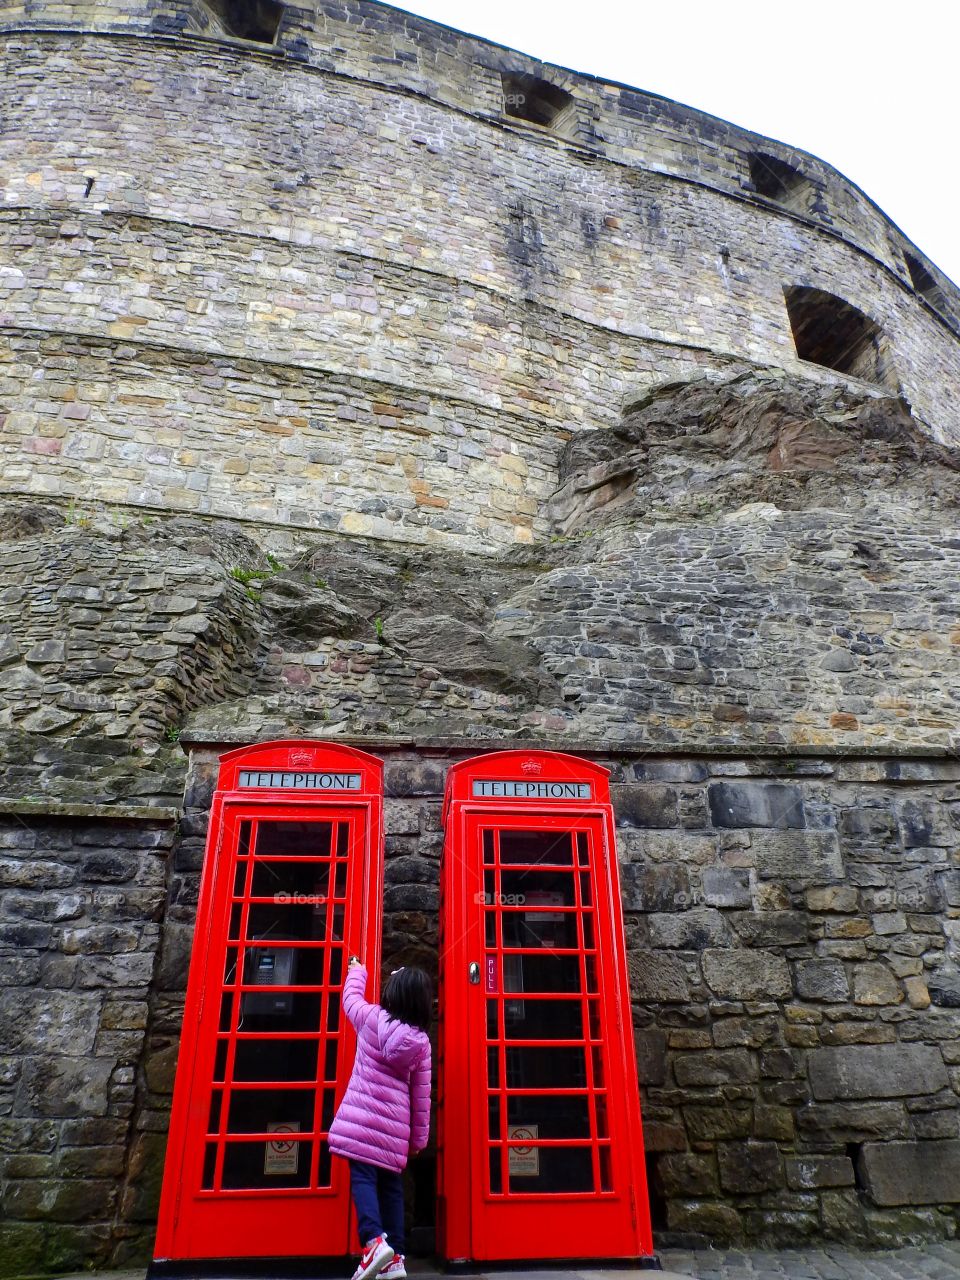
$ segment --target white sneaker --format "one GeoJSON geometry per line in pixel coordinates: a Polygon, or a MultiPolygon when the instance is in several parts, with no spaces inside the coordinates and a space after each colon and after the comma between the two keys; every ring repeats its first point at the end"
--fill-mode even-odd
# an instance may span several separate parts
{"type": "Polygon", "coordinates": [[[393,1261],[387,1264],[380,1273],[381,1280],[405,1280],[407,1273],[405,1269],[405,1256],[401,1254],[395,1254],[393,1261]]]}
{"type": "Polygon", "coordinates": [[[371,1280],[382,1272],[395,1258],[395,1252],[387,1242],[384,1236],[378,1236],[365,1247],[361,1255],[360,1263],[353,1275],[352,1280],[371,1280]]]}

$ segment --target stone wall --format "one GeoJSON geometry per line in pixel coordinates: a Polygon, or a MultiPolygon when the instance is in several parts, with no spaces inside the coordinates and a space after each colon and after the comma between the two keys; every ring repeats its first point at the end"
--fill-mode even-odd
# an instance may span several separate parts
{"type": "Polygon", "coordinates": [[[54,1274],[106,1262],[128,1231],[116,1221],[135,1213],[136,1195],[125,1184],[139,1169],[130,1162],[135,1089],[142,1062],[150,993],[156,972],[161,925],[166,909],[167,858],[174,839],[175,809],[129,807],[98,817],[95,805],[68,805],[31,816],[28,806],[5,802],[0,827],[0,1068],[0,1271],[4,1276],[54,1274]]]}
{"type": "MultiPolygon", "coordinates": [[[[960,763],[956,759],[879,761],[856,757],[752,755],[724,758],[626,753],[593,757],[611,770],[647,1147],[658,1240],[765,1240],[783,1243],[816,1237],[885,1245],[956,1232],[960,1200],[960,880],[956,860],[960,819],[960,763]]],[[[385,756],[386,826],[384,964],[417,963],[436,973],[441,802],[446,769],[470,751],[423,747],[391,748],[367,740],[364,746],[385,756]]],[[[161,969],[139,1098],[137,1149],[152,1153],[130,1189],[143,1210],[154,1204],[191,937],[191,923],[217,751],[198,745],[191,753],[183,839],[175,863],[161,969]]]]}
{"type": "MultiPolygon", "coordinates": [[[[572,140],[503,116],[498,68],[508,54],[370,5],[320,13],[311,40],[325,42],[315,65],[283,43],[269,49],[225,40],[11,30],[1,43],[11,66],[7,140],[1,143],[0,320],[6,413],[1,423],[5,489],[126,503],[488,549],[533,537],[540,506],[556,480],[557,450],[572,430],[616,425],[625,407],[663,377],[739,365],[783,367],[823,384],[852,380],[796,358],[783,288],[801,285],[841,296],[881,325],[898,391],[931,437],[957,439],[958,346],[953,287],[941,280],[936,307],[909,282],[900,234],[836,174],[803,158],[823,198],[809,216],[745,189],[747,156],[764,140],[654,98],[563,72],[589,125],[572,140]],[[371,52],[388,37],[397,41],[386,64],[371,52]],[[421,42],[418,58],[403,51],[414,33],[421,42]]],[[[113,10],[103,9],[95,22],[111,27],[113,10]]]]}

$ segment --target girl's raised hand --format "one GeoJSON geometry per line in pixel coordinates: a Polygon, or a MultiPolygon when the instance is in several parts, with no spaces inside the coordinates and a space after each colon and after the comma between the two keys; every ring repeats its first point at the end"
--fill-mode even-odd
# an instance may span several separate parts
{"type": "Polygon", "coordinates": [[[362,963],[360,959],[355,955],[350,957],[348,965],[348,969],[352,969],[357,967],[361,967],[362,963]]]}

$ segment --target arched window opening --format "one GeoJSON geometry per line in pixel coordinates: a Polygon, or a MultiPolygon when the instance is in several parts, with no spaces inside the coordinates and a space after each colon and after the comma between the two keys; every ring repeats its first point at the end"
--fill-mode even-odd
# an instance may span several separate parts
{"type": "Polygon", "coordinates": [[[757,194],[774,201],[795,212],[808,213],[812,211],[818,193],[814,183],[792,165],[772,155],[756,152],[749,155],[750,180],[757,194]]]}
{"type": "Polygon", "coordinates": [[[562,132],[572,124],[574,113],[574,100],[572,95],[565,90],[533,75],[516,73],[501,73],[504,109],[505,115],[550,129],[555,132],[562,132]]]}
{"type": "Polygon", "coordinates": [[[217,16],[226,34],[243,39],[271,45],[275,43],[284,7],[275,0],[207,0],[209,7],[217,16]]]}
{"type": "Polygon", "coordinates": [[[841,298],[817,289],[798,286],[784,289],[786,306],[798,357],[836,371],[897,390],[898,382],[884,334],[875,321],[841,298]]]}
{"type": "Polygon", "coordinates": [[[947,309],[947,303],[945,295],[929,270],[920,260],[904,250],[904,257],[910,278],[914,288],[929,304],[939,311],[945,313],[947,309]]]}

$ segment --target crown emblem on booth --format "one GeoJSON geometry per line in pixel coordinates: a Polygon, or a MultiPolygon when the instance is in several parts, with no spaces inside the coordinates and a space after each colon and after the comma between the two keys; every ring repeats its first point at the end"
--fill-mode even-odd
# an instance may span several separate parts
{"type": "Polygon", "coordinates": [[[289,763],[294,766],[304,765],[313,765],[315,758],[315,752],[310,749],[305,749],[301,748],[292,750],[289,755],[289,763]]]}
{"type": "Polygon", "coordinates": [[[531,759],[522,761],[520,765],[520,769],[523,774],[529,775],[540,774],[542,771],[542,764],[536,760],[531,759]]]}

